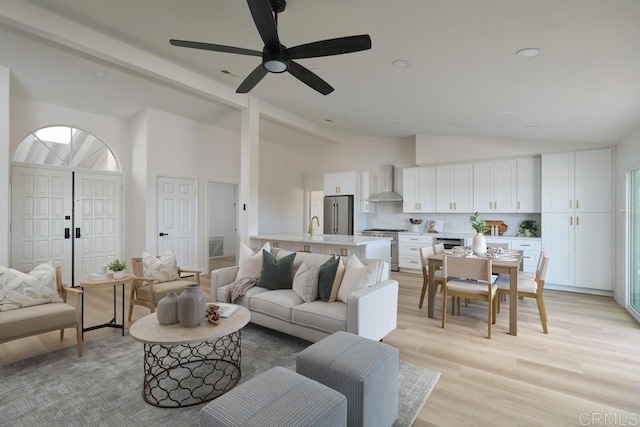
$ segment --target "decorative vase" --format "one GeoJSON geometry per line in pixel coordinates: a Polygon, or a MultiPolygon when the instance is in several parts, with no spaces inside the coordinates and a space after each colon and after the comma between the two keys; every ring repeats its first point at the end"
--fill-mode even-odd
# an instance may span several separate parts
{"type": "Polygon", "coordinates": [[[161,299],[160,300],[157,305],[157,313],[156,311],[158,322],[161,324],[166,325],[178,323],[178,310],[179,300],[178,295],[174,292],[169,292],[166,296],[161,299]]]}
{"type": "Polygon", "coordinates": [[[205,295],[201,288],[201,286],[197,284],[190,284],[185,286],[185,288],[178,298],[178,318],[179,322],[182,326],[190,328],[199,326],[201,321],[205,318],[206,304],[205,295]]]}
{"type": "Polygon", "coordinates": [[[474,255],[478,256],[485,255],[487,252],[486,237],[481,233],[477,233],[473,238],[472,247],[472,251],[474,255]]]}
{"type": "Polygon", "coordinates": [[[125,269],[120,271],[114,271],[113,274],[114,279],[121,279],[125,277],[126,273],[125,269]]]}

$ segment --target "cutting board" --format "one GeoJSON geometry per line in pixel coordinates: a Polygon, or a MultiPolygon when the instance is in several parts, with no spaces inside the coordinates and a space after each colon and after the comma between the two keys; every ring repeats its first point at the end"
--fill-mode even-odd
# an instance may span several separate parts
{"type": "Polygon", "coordinates": [[[492,235],[491,234],[491,227],[493,226],[497,226],[499,235],[503,235],[508,229],[508,227],[503,221],[493,220],[485,220],[486,224],[489,228],[489,231],[485,232],[484,234],[488,236],[492,235]]]}

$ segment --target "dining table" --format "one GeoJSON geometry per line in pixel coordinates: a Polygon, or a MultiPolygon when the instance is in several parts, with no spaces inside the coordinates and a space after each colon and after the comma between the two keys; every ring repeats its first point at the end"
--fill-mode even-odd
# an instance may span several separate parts
{"type": "MultiPolygon", "coordinates": [[[[501,254],[492,259],[492,274],[510,274],[510,283],[509,324],[509,335],[517,336],[517,309],[518,293],[517,289],[518,271],[522,269],[523,251],[509,251],[509,253],[501,254]]],[[[427,301],[427,316],[433,319],[436,291],[436,287],[434,282],[435,272],[442,264],[444,256],[464,256],[466,255],[453,253],[449,254],[445,252],[432,255],[428,259],[428,278],[427,301]]]]}

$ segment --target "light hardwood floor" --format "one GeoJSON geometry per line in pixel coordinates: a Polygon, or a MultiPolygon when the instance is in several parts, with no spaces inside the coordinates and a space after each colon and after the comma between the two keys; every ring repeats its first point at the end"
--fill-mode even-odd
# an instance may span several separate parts
{"type": "MultiPolygon", "coordinates": [[[[437,296],[435,318],[426,318],[426,306],[421,310],[417,308],[422,276],[403,273],[392,273],[400,283],[398,328],[385,338],[385,342],[398,348],[402,360],[440,372],[441,377],[416,421],[415,426],[502,426],[525,425],[539,426],[622,425],[640,425],[640,326],[616,303],[610,298],[552,291],[545,292],[549,321],[549,335],[543,335],[534,299],[519,300],[519,333],[517,337],[508,335],[508,303],[503,304],[491,340],[486,338],[486,308],[479,302],[473,302],[456,318],[448,314],[446,329],[440,328],[441,296],[437,296]]],[[[0,363],[4,364],[75,344],[73,331],[67,329],[64,341],[60,342],[57,331],[0,345],[0,363]]],[[[91,290],[85,297],[87,323],[105,322],[111,315],[111,293],[107,290],[91,290]]],[[[84,339],[89,340],[120,331],[105,329],[87,333],[84,339]]],[[[134,321],[150,312],[137,305],[134,310],[134,321]]],[[[208,291],[209,277],[203,276],[203,287],[208,291]]]]}

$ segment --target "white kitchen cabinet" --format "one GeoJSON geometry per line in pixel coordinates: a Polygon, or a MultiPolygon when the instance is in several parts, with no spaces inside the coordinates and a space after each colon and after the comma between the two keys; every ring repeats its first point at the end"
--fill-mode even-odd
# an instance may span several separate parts
{"type": "Polygon", "coordinates": [[[542,156],[542,212],[610,212],[612,199],[612,154],[610,149],[602,149],[572,153],[551,154],[542,156]]]}
{"type": "Polygon", "coordinates": [[[361,213],[373,213],[374,211],[375,203],[369,202],[368,199],[376,192],[375,179],[375,175],[368,171],[364,171],[360,173],[360,186],[361,208],[361,213]]]}
{"type": "Polygon", "coordinates": [[[570,287],[583,290],[611,291],[613,285],[611,252],[613,231],[612,224],[612,154],[609,149],[560,154],[542,155],[542,245],[550,258],[546,283],[570,287]]]}
{"type": "Polygon", "coordinates": [[[456,164],[436,166],[436,212],[445,212],[466,213],[473,212],[473,164],[468,163],[456,164]]]}
{"type": "Polygon", "coordinates": [[[473,163],[473,185],[474,211],[483,212],[495,213],[516,212],[516,159],[501,160],[473,163]]]}
{"type": "Polygon", "coordinates": [[[408,213],[418,213],[435,212],[435,198],[436,190],[435,167],[412,167],[403,169],[403,212],[408,213]]]}
{"type": "Polygon", "coordinates": [[[535,273],[540,255],[541,251],[541,239],[523,238],[521,239],[512,239],[510,242],[510,249],[515,250],[521,250],[523,253],[523,271],[535,273]]]}
{"type": "Polygon", "coordinates": [[[531,157],[529,158],[520,158],[516,159],[516,168],[517,172],[516,183],[516,212],[529,213],[539,213],[541,210],[541,157],[531,157]]]}
{"type": "Polygon", "coordinates": [[[432,246],[434,237],[422,235],[404,234],[400,233],[398,239],[398,267],[403,268],[417,270],[421,270],[422,267],[420,257],[419,249],[422,247],[432,246]]]}
{"type": "Polygon", "coordinates": [[[356,171],[350,171],[348,172],[344,172],[324,173],[324,192],[325,196],[342,195],[356,195],[356,171]]]}

